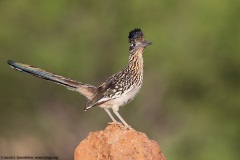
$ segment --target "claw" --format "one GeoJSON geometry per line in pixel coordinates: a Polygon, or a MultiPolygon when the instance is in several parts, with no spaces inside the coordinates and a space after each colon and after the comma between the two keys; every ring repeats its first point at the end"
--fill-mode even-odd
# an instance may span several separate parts
{"type": "Polygon", "coordinates": [[[113,125],[122,125],[122,123],[116,121],[116,123],[114,120],[113,122],[109,122],[108,124],[113,125]]]}
{"type": "Polygon", "coordinates": [[[130,125],[126,126],[121,123],[116,121],[117,122],[110,122],[107,124],[118,126],[123,130],[134,130],[130,125]]]}
{"type": "Polygon", "coordinates": [[[134,130],[130,125],[126,126],[125,125],[121,125],[120,128],[123,130],[134,130]]]}

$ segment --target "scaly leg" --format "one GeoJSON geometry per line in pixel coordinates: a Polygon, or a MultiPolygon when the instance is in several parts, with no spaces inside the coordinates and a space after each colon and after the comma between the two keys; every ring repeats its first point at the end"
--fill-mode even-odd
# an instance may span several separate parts
{"type": "Polygon", "coordinates": [[[114,124],[118,124],[119,123],[112,115],[108,108],[104,108],[104,109],[110,117],[112,120],[114,124]]]}
{"type": "Polygon", "coordinates": [[[131,129],[131,128],[121,116],[118,112],[118,111],[113,108],[113,111],[119,119],[124,125],[125,127],[131,129]]]}

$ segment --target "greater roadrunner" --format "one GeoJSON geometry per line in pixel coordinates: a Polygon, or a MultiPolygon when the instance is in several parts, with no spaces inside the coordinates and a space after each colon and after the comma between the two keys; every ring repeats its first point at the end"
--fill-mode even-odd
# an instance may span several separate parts
{"type": "Polygon", "coordinates": [[[95,106],[99,106],[104,109],[110,117],[114,123],[119,123],[112,115],[108,108],[112,108],[113,111],[122,123],[128,128],[131,128],[118,113],[119,107],[124,105],[134,99],[134,98],[140,90],[143,80],[143,59],[142,55],[145,47],[151,44],[151,42],[145,40],[144,36],[141,29],[135,29],[130,32],[128,37],[130,45],[129,50],[129,58],[128,65],[122,70],[115,74],[109,78],[103,83],[100,86],[96,87],[92,85],[86,84],[67,78],[46,71],[29,65],[23,64],[8,60],[8,64],[13,68],[19,71],[22,71],[33,75],[37,77],[45,79],[67,87],[68,89],[79,92],[83,95],[89,100],[86,105],[84,109],[85,111],[95,106]]]}

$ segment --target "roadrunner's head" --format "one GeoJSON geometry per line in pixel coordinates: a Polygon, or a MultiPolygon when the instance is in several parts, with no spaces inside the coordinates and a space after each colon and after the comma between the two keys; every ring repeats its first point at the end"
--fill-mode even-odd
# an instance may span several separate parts
{"type": "Polygon", "coordinates": [[[153,43],[150,42],[145,40],[144,36],[141,30],[142,29],[137,29],[139,28],[135,29],[130,32],[129,33],[129,37],[128,35],[130,46],[129,51],[131,52],[139,48],[144,48],[149,45],[153,43]]]}

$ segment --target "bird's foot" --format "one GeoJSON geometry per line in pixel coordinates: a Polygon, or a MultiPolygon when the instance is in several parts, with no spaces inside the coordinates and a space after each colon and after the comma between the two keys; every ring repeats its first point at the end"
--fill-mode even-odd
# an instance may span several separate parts
{"type": "Polygon", "coordinates": [[[109,122],[108,124],[118,126],[123,130],[135,130],[129,125],[125,125],[120,122],[114,121],[113,122],[109,122]]]}
{"type": "Polygon", "coordinates": [[[119,127],[123,130],[135,130],[129,125],[125,126],[127,125],[122,125],[119,127]]]}
{"type": "Polygon", "coordinates": [[[114,125],[122,125],[122,123],[115,121],[111,122],[110,122],[107,124],[114,125]]]}

